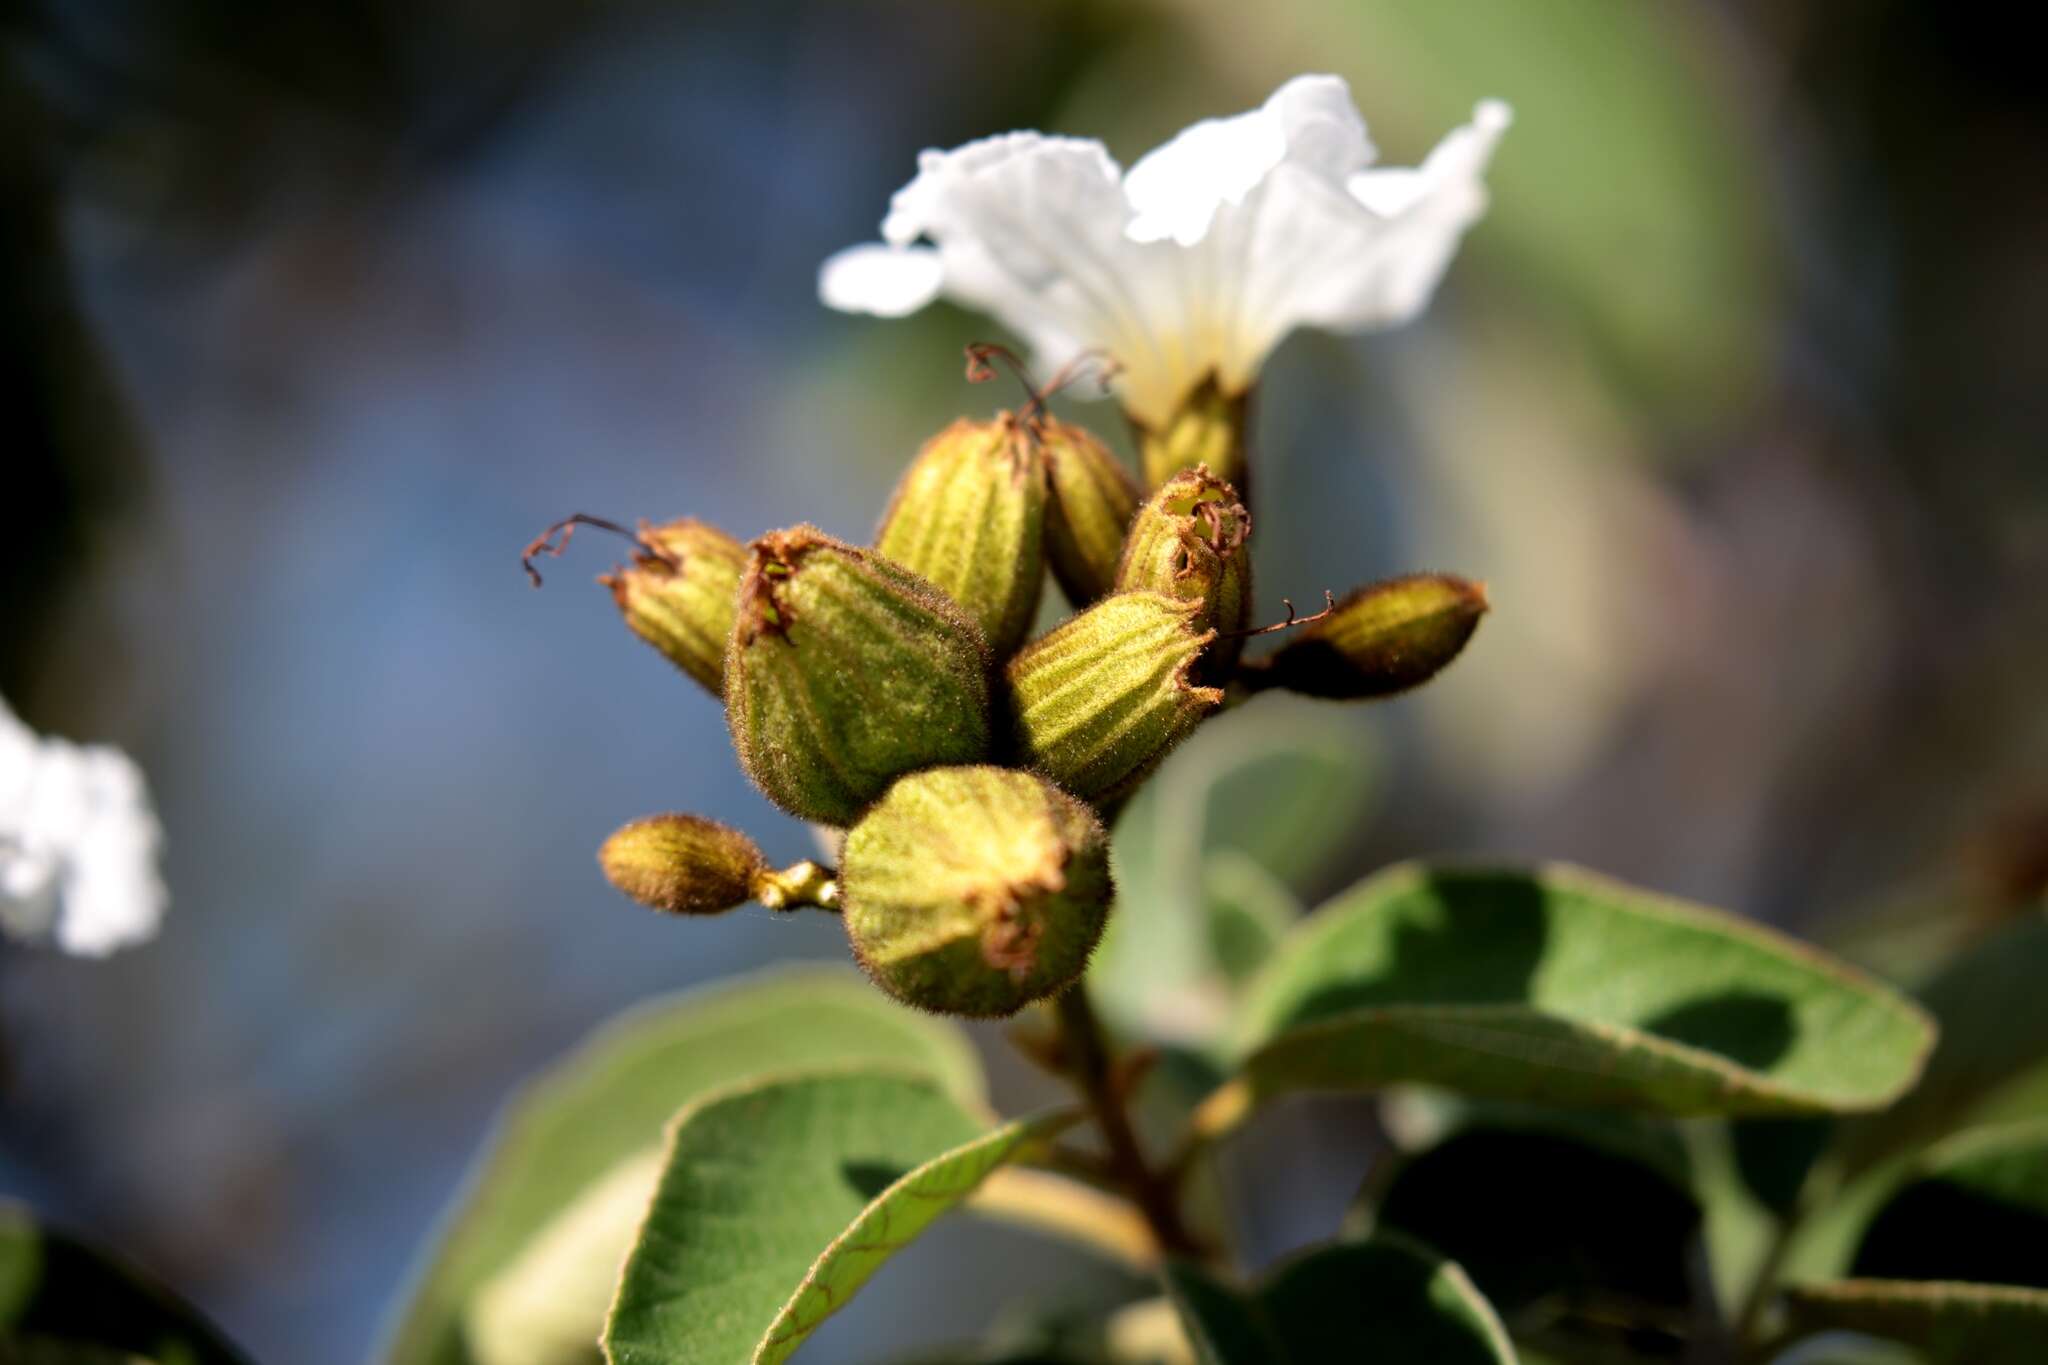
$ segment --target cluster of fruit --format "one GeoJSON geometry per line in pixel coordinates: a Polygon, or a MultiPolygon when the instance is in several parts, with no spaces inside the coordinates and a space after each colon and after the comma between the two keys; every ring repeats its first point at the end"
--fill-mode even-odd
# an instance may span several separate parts
{"type": "Polygon", "coordinates": [[[805,524],[742,543],[694,518],[640,530],[633,561],[605,579],[629,627],[724,702],[740,765],[774,804],[843,835],[836,871],[807,862],[776,871],[748,836],[703,817],[669,814],[633,822],[608,839],[599,858],[611,882],[638,901],[673,913],[717,913],[752,900],[777,909],[813,906],[841,912],[857,959],[883,990],[915,1007],[962,1016],[1001,1017],[1060,991],[1081,975],[1113,902],[1105,819],[1198,724],[1227,704],[1273,686],[1332,699],[1382,696],[1423,682],[1462,650],[1486,604],[1479,586],[1447,575],[1416,575],[1364,587],[1295,627],[1286,645],[1261,661],[1243,658],[1252,606],[1249,512],[1232,483],[1211,473],[1208,461],[1240,450],[1233,432],[1187,441],[1180,468],[1148,449],[1149,495],[1099,439],[1046,413],[1036,398],[1021,410],[951,425],[923,447],[901,480],[871,548],[849,545],[805,524]],[[1047,633],[1028,640],[1049,570],[1076,612],[1047,633]]]}

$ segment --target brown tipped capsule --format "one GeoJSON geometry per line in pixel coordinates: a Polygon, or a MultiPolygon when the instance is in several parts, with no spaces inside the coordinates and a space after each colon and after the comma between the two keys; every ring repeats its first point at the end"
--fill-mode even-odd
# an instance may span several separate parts
{"type": "Polygon", "coordinates": [[[722,692],[725,653],[734,622],[737,589],[746,561],[746,550],[737,540],[706,522],[685,518],[641,531],[641,541],[658,553],[638,552],[629,565],[599,580],[609,586],[628,627],[716,696],[722,692]]]}
{"type": "Polygon", "coordinates": [[[1256,687],[1282,687],[1305,695],[1342,700],[1384,697],[1425,683],[1460,654],[1489,605],[1482,585],[1451,575],[1419,573],[1357,588],[1337,604],[1326,617],[1306,626],[1264,664],[1244,671],[1246,680],[1256,687]]]}
{"type": "Polygon", "coordinates": [[[1101,803],[1129,792],[1224,698],[1220,689],[1193,685],[1189,674],[1214,635],[1190,626],[1200,605],[1154,592],[1116,593],[1080,613],[1025,648],[1005,670],[1014,739],[1024,760],[1073,795],[1101,803]]]}
{"type": "Polygon", "coordinates": [[[1112,896],[1106,831],[1089,808],[1032,774],[992,766],[931,769],[900,779],[848,834],[842,868],[843,914],[856,957],[879,986],[903,1003],[942,1014],[1000,1018],[1064,988],[1078,978],[1102,933],[1112,896]]]}
{"type": "Polygon", "coordinates": [[[1045,526],[1045,554],[1053,575],[1070,602],[1080,609],[1112,591],[1127,530],[1143,496],[1132,474],[1095,436],[1080,427],[1045,417],[1037,423],[1049,479],[1049,498],[1045,526]]]}
{"type": "Polygon", "coordinates": [[[1211,476],[1205,466],[1172,475],[1142,506],[1131,523],[1116,578],[1117,591],[1155,591],[1199,605],[1189,624],[1194,631],[1219,633],[1197,671],[1204,680],[1227,679],[1240,653],[1251,604],[1250,518],[1229,483],[1211,476]]]}
{"type": "Polygon", "coordinates": [[[1247,502],[1249,492],[1245,441],[1248,418],[1248,393],[1224,394],[1212,375],[1189,393],[1171,416],[1154,426],[1133,421],[1146,486],[1156,489],[1179,472],[1205,466],[1214,476],[1233,485],[1247,502]]]}
{"type": "Polygon", "coordinates": [[[767,870],[761,851],[744,833],[700,816],[670,813],[632,821],[609,837],[599,849],[599,862],[608,880],[622,893],[646,906],[676,914],[717,914],[754,899],[756,882],[767,870]]]}
{"type": "Polygon", "coordinates": [[[1044,527],[1047,490],[1045,460],[1042,449],[1011,413],[986,422],[958,420],[926,444],[901,479],[876,536],[880,552],[944,590],[976,620],[999,658],[1013,652],[1028,632],[1042,591],[1044,527]]]}
{"type": "Polygon", "coordinates": [[[898,775],[924,767],[981,760],[989,748],[989,649],[978,626],[948,595],[888,558],[801,526],[757,539],[741,586],[725,690],[729,723],[742,766],[770,799],[801,818],[836,826],[849,825],[898,775]]]}

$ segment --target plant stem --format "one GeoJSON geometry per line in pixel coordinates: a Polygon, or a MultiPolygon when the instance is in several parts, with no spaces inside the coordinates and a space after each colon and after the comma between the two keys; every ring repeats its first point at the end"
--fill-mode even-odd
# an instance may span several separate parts
{"type": "Polygon", "coordinates": [[[1116,1077],[1109,1043],[1089,1000],[1084,982],[1077,982],[1056,1000],[1064,1057],[1069,1074],[1087,1102],[1106,1147],[1110,1170],[1145,1218],[1164,1253],[1171,1255],[1200,1255],[1202,1250],[1182,1221],[1173,1182],[1156,1171],[1146,1159],[1130,1121],[1116,1077]]]}
{"type": "Polygon", "coordinates": [[[1756,1346],[1761,1325],[1779,1276],[1801,1221],[1796,1211],[1777,1216],[1771,1239],[1752,1279],[1732,1326],[1731,1334],[1737,1349],[1747,1352],[1756,1346]]]}

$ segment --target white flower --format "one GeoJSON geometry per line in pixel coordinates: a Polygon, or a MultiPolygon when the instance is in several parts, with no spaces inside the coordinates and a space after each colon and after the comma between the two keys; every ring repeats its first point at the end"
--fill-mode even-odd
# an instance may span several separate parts
{"type": "Polygon", "coordinates": [[[78,746],[62,739],[37,737],[0,700],[0,930],[26,941],[50,941],[73,955],[99,956],[152,937],[165,909],[168,895],[156,869],[161,835],[139,768],[123,753],[107,746],[78,746]]]}
{"type": "Polygon", "coordinates": [[[1265,357],[1297,325],[1349,332],[1390,327],[1410,319],[1426,305],[1462,234],[1485,210],[1484,168],[1511,115],[1497,100],[1480,104],[1471,123],[1447,134],[1419,168],[1370,168],[1376,154],[1344,81],[1332,75],[1289,80],[1258,111],[1194,124],[1123,173],[1100,142],[1020,132],[920,155],[918,176],[895,195],[878,243],[842,250],[820,269],[823,302],[844,310],[902,317],[942,295],[993,316],[1031,342],[1041,365],[1059,365],[1084,349],[1099,347],[1119,363],[1123,406],[1141,425],[1158,426],[1211,373],[1227,395],[1249,389],[1265,357]]]}

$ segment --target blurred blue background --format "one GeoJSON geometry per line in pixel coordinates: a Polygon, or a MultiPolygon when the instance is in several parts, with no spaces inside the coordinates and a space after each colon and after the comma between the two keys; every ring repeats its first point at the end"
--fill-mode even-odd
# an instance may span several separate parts
{"type": "MultiPolygon", "coordinates": [[[[515,562],[526,539],[564,513],[707,518],[743,536],[803,519],[863,540],[909,452],[949,418],[1011,401],[961,382],[960,347],[993,327],[946,309],[894,324],[827,314],[813,299],[816,263],[873,229],[919,149],[1019,126],[1102,136],[1126,164],[1194,117],[1249,108],[1299,70],[1346,74],[1385,157],[1411,163],[1485,95],[1517,106],[1494,172],[1495,200],[1426,320],[1389,337],[1294,339],[1270,363],[1258,406],[1261,606],[1416,567],[1487,578],[1497,607],[1467,657],[1428,693],[1368,712],[1360,733],[1385,758],[1386,798],[1345,873],[1423,849],[1561,856],[1807,929],[1873,898],[1959,897],[1991,916],[2039,886],[2048,836],[2048,204],[2042,95],[2014,12],[1884,3],[1231,3],[351,3],[10,2],[0,82],[8,447],[0,493],[0,692],[38,728],[125,745],[145,764],[166,826],[173,912],[158,943],[99,964],[0,947],[0,1187],[131,1253],[204,1304],[262,1360],[357,1361],[496,1108],[516,1082],[602,1018],[646,995],[781,958],[843,955],[834,924],[752,910],[684,929],[623,904],[598,878],[592,850],[617,823],[660,808],[715,812],[794,859],[810,837],[744,786],[715,705],[624,632],[593,577],[618,553],[588,532],[534,593],[515,562]]],[[[892,1275],[837,1328],[843,1357],[961,1334],[1026,1290],[1086,1294],[1085,1276],[1010,1235],[963,1230],[892,1275]]],[[[1116,437],[1113,407],[1074,404],[1069,413],[1116,437]]],[[[1289,1171],[1271,1201],[1328,1194],[1289,1171]]]]}

